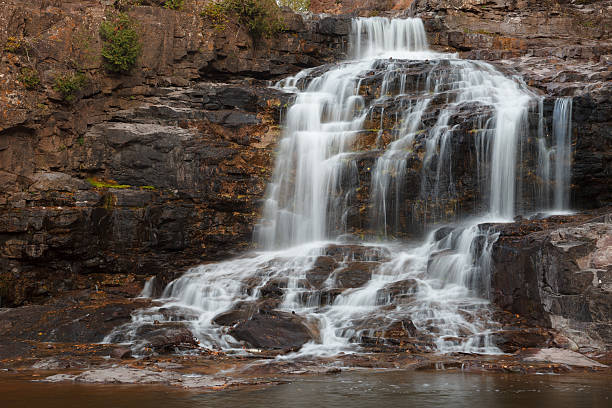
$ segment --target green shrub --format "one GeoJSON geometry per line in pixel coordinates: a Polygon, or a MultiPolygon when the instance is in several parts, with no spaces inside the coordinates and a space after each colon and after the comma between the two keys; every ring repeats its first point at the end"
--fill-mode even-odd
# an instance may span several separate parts
{"type": "Polygon", "coordinates": [[[175,10],[179,10],[183,7],[184,1],[185,0],[166,0],[163,5],[164,8],[175,10]]]}
{"type": "Polygon", "coordinates": [[[38,73],[35,69],[25,67],[21,69],[21,73],[18,79],[23,85],[26,89],[30,90],[34,90],[40,86],[40,79],[38,73]]]}
{"type": "Polygon", "coordinates": [[[233,20],[248,31],[252,38],[259,39],[264,36],[269,36],[284,29],[283,23],[280,14],[280,10],[275,0],[217,0],[207,3],[202,12],[202,16],[211,20],[217,29],[224,29],[227,23],[233,20]]]}
{"type": "Polygon", "coordinates": [[[278,3],[281,6],[285,6],[289,7],[295,11],[308,11],[310,6],[310,0],[279,0],[278,3]]]}
{"type": "Polygon", "coordinates": [[[74,101],[77,92],[81,90],[85,86],[87,82],[87,77],[82,73],[79,72],[75,73],[69,73],[59,76],[55,79],[55,83],[54,88],[57,92],[60,92],[62,96],[65,101],[70,102],[74,101]]]}
{"type": "Polygon", "coordinates": [[[123,12],[113,18],[103,22],[100,27],[100,35],[103,41],[102,54],[107,70],[111,72],[120,73],[124,73],[130,71],[134,66],[141,52],[142,46],[140,42],[139,35],[136,29],[136,25],[132,19],[123,12]]]}

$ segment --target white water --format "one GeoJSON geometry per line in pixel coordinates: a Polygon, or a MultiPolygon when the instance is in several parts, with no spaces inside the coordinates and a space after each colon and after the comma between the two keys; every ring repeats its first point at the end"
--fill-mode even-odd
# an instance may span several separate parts
{"type": "MultiPolygon", "coordinates": [[[[282,302],[275,308],[302,316],[318,335],[301,349],[299,355],[326,355],[357,351],[359,343],[397,325],[414,326],[424,347],[443,352],[460,351],[486,353],[500,352],[491,341],[490,333],[497,325],[491,320],[488,305],[490,249],[497,236],[479,228],[478,223],[512,219],[517,198],[516,173],[518,144],[526,135],[528,106],[534,97],[520,81],[505,77],[488,63],[460,60],[456,56],[429,52],[423,25],[420,19],[392,20],[375,18],[354,20],[352,39],[353,60],[322,70],[306,70],[277,84],[280,88],[297,95],[289,110],[272,180],[268,185],[263,215],[255,231],[256,240],[264,251],[225,262],[195,267],[167,287],[160,300],[161,305],[135,314],[132,322],[109,335],[105,341],[127,341],[142,347],[141,334],[157,323],[181,322],[188,325],[204,347],[237,350],[244,346],[228,334],[228,328],[213,323],[216,316],[241,306],[256,313],[266,286],[274,283],[283,290],[282,302]],[[421,176],[435,185],[423,184],[420,193],[432,202],[455,187],[451,176],[443,186],[440,177],[450,166],[452,155],[451,141],[459,124],[453,117],[463,109],[481,108],[474,134],[478,167],[472,171],[482,174],[483,210],[476,213],[479,218],[460,221],[455,227],[430,233],[423,243],[360,243],[350,246],[343,243],[349,211],[360,183],[355,145],[366,122],[377,109],[384,110],[385,103],[400,103],[403,110],[391,140],[372,170],[371,200],[372,218],[384,235],[399,225],[398,219],[408,210],[402,204],[407,161],[418,135],[426,144],[421,176]],[[339,247],[343,255],[334,269],[324,274],[321,285],[312,284],[312,275],[323,254],[330,258],[330,245],[339,247]],[[371,71],[383,74],[378,94],[365,98],[363,84],[371,71]],[[403,70],[409,61],[418,61],[432,68],[412,83],[403,70]],[[342,276],[352,277],[366,273],[363,284],[346,288],[342,276]],[[431,109],[434,100],[445,100],[441,109],[431,109]]],[[[377,144],[384,148],[380,132],[377,144]]]]}
{"type": "Polygon", "coordinates": [[[555,141],[555,179],[554,202],[554,209],[558,211],[569,210],[569,191],[571,172],[571,145],[572,103],[572,98],[562,98],[556,100],[553,116],[553,133],[555,141]]]}
{"type": "Polygon", "coordinates": [[[538,141],[538,177],[542,180],[539,195],[540,209],[549,214],[563,214],[570,213],[570,195],[572,152],[571,144],[572,132],[572,98],[560,98],[555,100],[552,122],[552,131],[548,138],[545,134],[542,101],[540,101],[540,119],[538,141]]]}

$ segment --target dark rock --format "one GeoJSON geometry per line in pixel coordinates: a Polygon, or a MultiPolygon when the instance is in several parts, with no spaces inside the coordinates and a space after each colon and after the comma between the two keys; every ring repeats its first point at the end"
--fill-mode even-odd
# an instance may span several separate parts
{"type": "Polygon", "coordinates": [[[494,343],[498,347],[505,353],[513,353],[524,348],[542,348],[550,346],[553,338],[552,334],[545,330],[541,329],[525,329],[515,329],[499,332],[494,334],[492,339],[494,343]]]}
{"type": "Polygon", "coordinates": [[[192,349],[197,348],[198,344],[191,331],[186,328],[162,327],[163,328],[156,329],[148,333],[150,339],[146,345],[149,348],[160,354],[167,354],[176,352],[177,350],[192,349]]]}
{"type": "Polygon", "coordinates": [[[380,264],[377,262],[351,262],[350,264],[334,273],[335,277],[336,286],[340,288],[356,288],[365,285],[371,278],[373,269],[374,269],[380,264]]]}
{"type": "Polygon", "coordinates": [[[132,357],[132,353],[130,349],[126,348],[116,348],[111,351],[110,356],[111,358],[120,359],[127,359],[132,357]]]}
{"type": "Polygon", "coordinates": [[[301,317],[294,314],[274,311],[269,313],[259,313],[255,314],[248,320],[242,321],[232,328],[229,333],[238,340],[243,341],[255,348],[270,349],[296,350],[306,343],[315,339],[313,335],[301,317]]]}
{"type": "Polygon", "coordinates": [[[493,248],[493,272],[491,284],[493,302],[503,308],[526,318],[533,324],[556,329],[580,347],[607,348],[611,343],[612,311],[610,307],[612,296],[608,282],[612,260],[609,249],[612,242],[612,228],[609,224],[597,222],[576,222],[570,226],[558,225],[551,219],[542,221],[538,231],[530,232],[535,228],[528,228],[526,233],[521,232],[521,225],[535,221],[522,221],[520,225],[509,224],[497,227],[502,235],[493,248]]]}

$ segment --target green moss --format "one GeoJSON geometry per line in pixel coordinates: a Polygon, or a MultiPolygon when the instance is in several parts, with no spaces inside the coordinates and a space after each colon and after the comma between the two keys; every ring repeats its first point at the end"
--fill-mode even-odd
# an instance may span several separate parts
{"type": "Polygon", "coordinates": [[[140,186],[140,189],[151,190],[155,190],[157,189],[153,186],[147,185],[143,186],[140,186]]]}
{"type": "Polygon", "coordinates": [[[77,93],[86,85],[87,81],[87,77],[83,73],[77,72],[72,72],[74,73],[69,73],[56,77],[55,81],[54,90],[55,90],[61,93],[62,97],[65,101],[70,102],[74,101],[77,93]]]}
{"type": "Polygon", "coordinates": [[[101,181],[95,178],[88,178],[87,180],[93,187],[98,188],[105,188],[124,189],[132,187],[129,185],[122,185],[114,183],[115,182],[107,181],[108,182],[101,181]]]}
{"type": "Polygon", "coordinates": [[[107,71],[117,73],[125,73],[130,71],[134,66],[141,52],[142,48],[138,32],[136,30],[136,23],[127,15],[120,12],[117,16],[109,16],[109,20],[103,22],[100,26],[100,36],[103,41],[102,54],[107,71]]]}

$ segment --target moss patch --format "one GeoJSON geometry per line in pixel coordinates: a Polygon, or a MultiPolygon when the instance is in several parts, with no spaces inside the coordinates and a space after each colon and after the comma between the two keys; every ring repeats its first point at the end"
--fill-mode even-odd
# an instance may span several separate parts
{"type": "Polygon", "coordinates": [[[102,181],[95,178],[88,178],[87,180],[93,187],[98,188],[105,188],[124,189],[132,187],[129,185],[124,185],[118,184],[112,180],[108,180],[102,181]]]}

